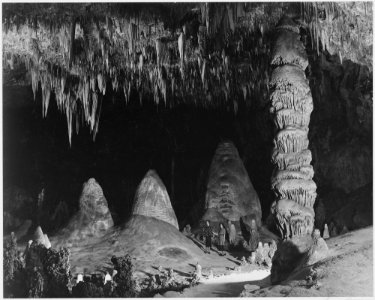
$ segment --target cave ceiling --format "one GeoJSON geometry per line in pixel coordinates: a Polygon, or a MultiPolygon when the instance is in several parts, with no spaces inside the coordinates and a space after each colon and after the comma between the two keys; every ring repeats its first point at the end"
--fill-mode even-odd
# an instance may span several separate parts
{"type": "Polygon", "coordinates": [[[59,109],[66,115],[70,139],[74,130],[78,131],[80,124],[87,123],[94,135],[98,130],[101,104],[108,90],[121,94],[121,101],[128,103],[135,93],[141,103],[147,98],[168,107],[183,103],[206,108],[228,105],[236,113],[240,101],[247,104],[255,97],[267,98],[272,37],[275,26],[284,15],[291,17],[304,31],[304,44],[319,55],[322,51],[339,56],[340,61],[347,60],[366,66],[372,71],[372,2],[334,2],[274,3],[165,3],[131,4],[117,3],[3,4],[3,86],[31,85],[35,96],[39,88],[41,89],[44,117],[47,113],[52,93],[59,109]]]}

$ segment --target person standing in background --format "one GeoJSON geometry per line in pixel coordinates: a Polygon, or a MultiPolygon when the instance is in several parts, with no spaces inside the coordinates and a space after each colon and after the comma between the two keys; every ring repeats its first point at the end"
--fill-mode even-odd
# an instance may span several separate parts
{"type": "Polygon", "coordinates": [[[226,230],[222,223],[220,223],[219,236],[219,241],[218,250],[220,251],[220,255],[225,255],[224,251],[225,239],[226,234],[226,230]]]}
{"type": "Polygon", "coordinates": [[[231,246],[234,246],[235,245],[236,233],[236,229],[233,223],[232,224],[230,220],[228,220],[229,234],[229,242],[231,246]]]}

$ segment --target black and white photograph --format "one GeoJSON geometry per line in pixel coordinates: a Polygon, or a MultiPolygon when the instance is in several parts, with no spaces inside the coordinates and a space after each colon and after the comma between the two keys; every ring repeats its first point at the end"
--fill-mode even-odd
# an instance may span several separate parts
{"type": "Polygon", "coordinates": [[[373,201],[373,1],[289,2],[266,1],[230,2],[33,2],[1,1],[2,43],[1,143],[2,195],[1,208],[2,256],[0,298],[154,298],[321,297],[374,298],[373,201]]]}

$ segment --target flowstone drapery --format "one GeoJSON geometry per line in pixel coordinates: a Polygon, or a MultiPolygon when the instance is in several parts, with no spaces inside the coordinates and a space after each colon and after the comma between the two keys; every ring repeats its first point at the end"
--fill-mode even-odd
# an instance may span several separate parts
{"type": "Polygon", "coordinates": [[[271,93],[270,97],[271,105],[271,110],[277,130],[274,140],[274,148],[272,158],[275,168],[272,178],[272,188],[276,196],[276,200],[272,206],[272,213],[274,214],[279,231],[284,239],[303,236],[311,234],[314,224],[314,211],[313,207],[316,197],[316,183],[312,180],[314,173],[313,168],[310,164],[312,159],[310,150],[308,150],[309,143],[308,136],[308,127],[313,106],[310,88],[304,72],[308,65],[308,61],[304,47],[299,34],[299,27],[291,19],[284,17],[277,27],[276,40],[273,47],[271,65],[274,67],[270,83],[271,93]]]}

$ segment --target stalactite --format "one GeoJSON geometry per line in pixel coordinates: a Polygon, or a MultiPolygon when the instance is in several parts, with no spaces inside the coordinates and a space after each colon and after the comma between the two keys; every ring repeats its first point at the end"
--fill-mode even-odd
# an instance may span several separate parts
{"type": "Polygon", "coordinates": [[[313,206],[316,198],[316,183],[312,180],[314,173],[313,168],[310,164],[312,159],[311,153],[308,149],[308,127],[313,106],[310,88],[304,72],[308,64],[307,56],[299,36],[299,28],[291,19],[284,17],[277,26],[277,37],[272,54],[271,65],[274,67],[270,82],[271,93],[270,100],[272,106],[270,111],[273,115],[275,124],[278,131],[274,140],[274,148],[272,160],[275,165],[275,170],[272,176],[271,185],[276,197],[276,202],[274,212],[282,238],[290,238],[303,236],[311,233],[313,228],[314,220],[313,206]]]}

